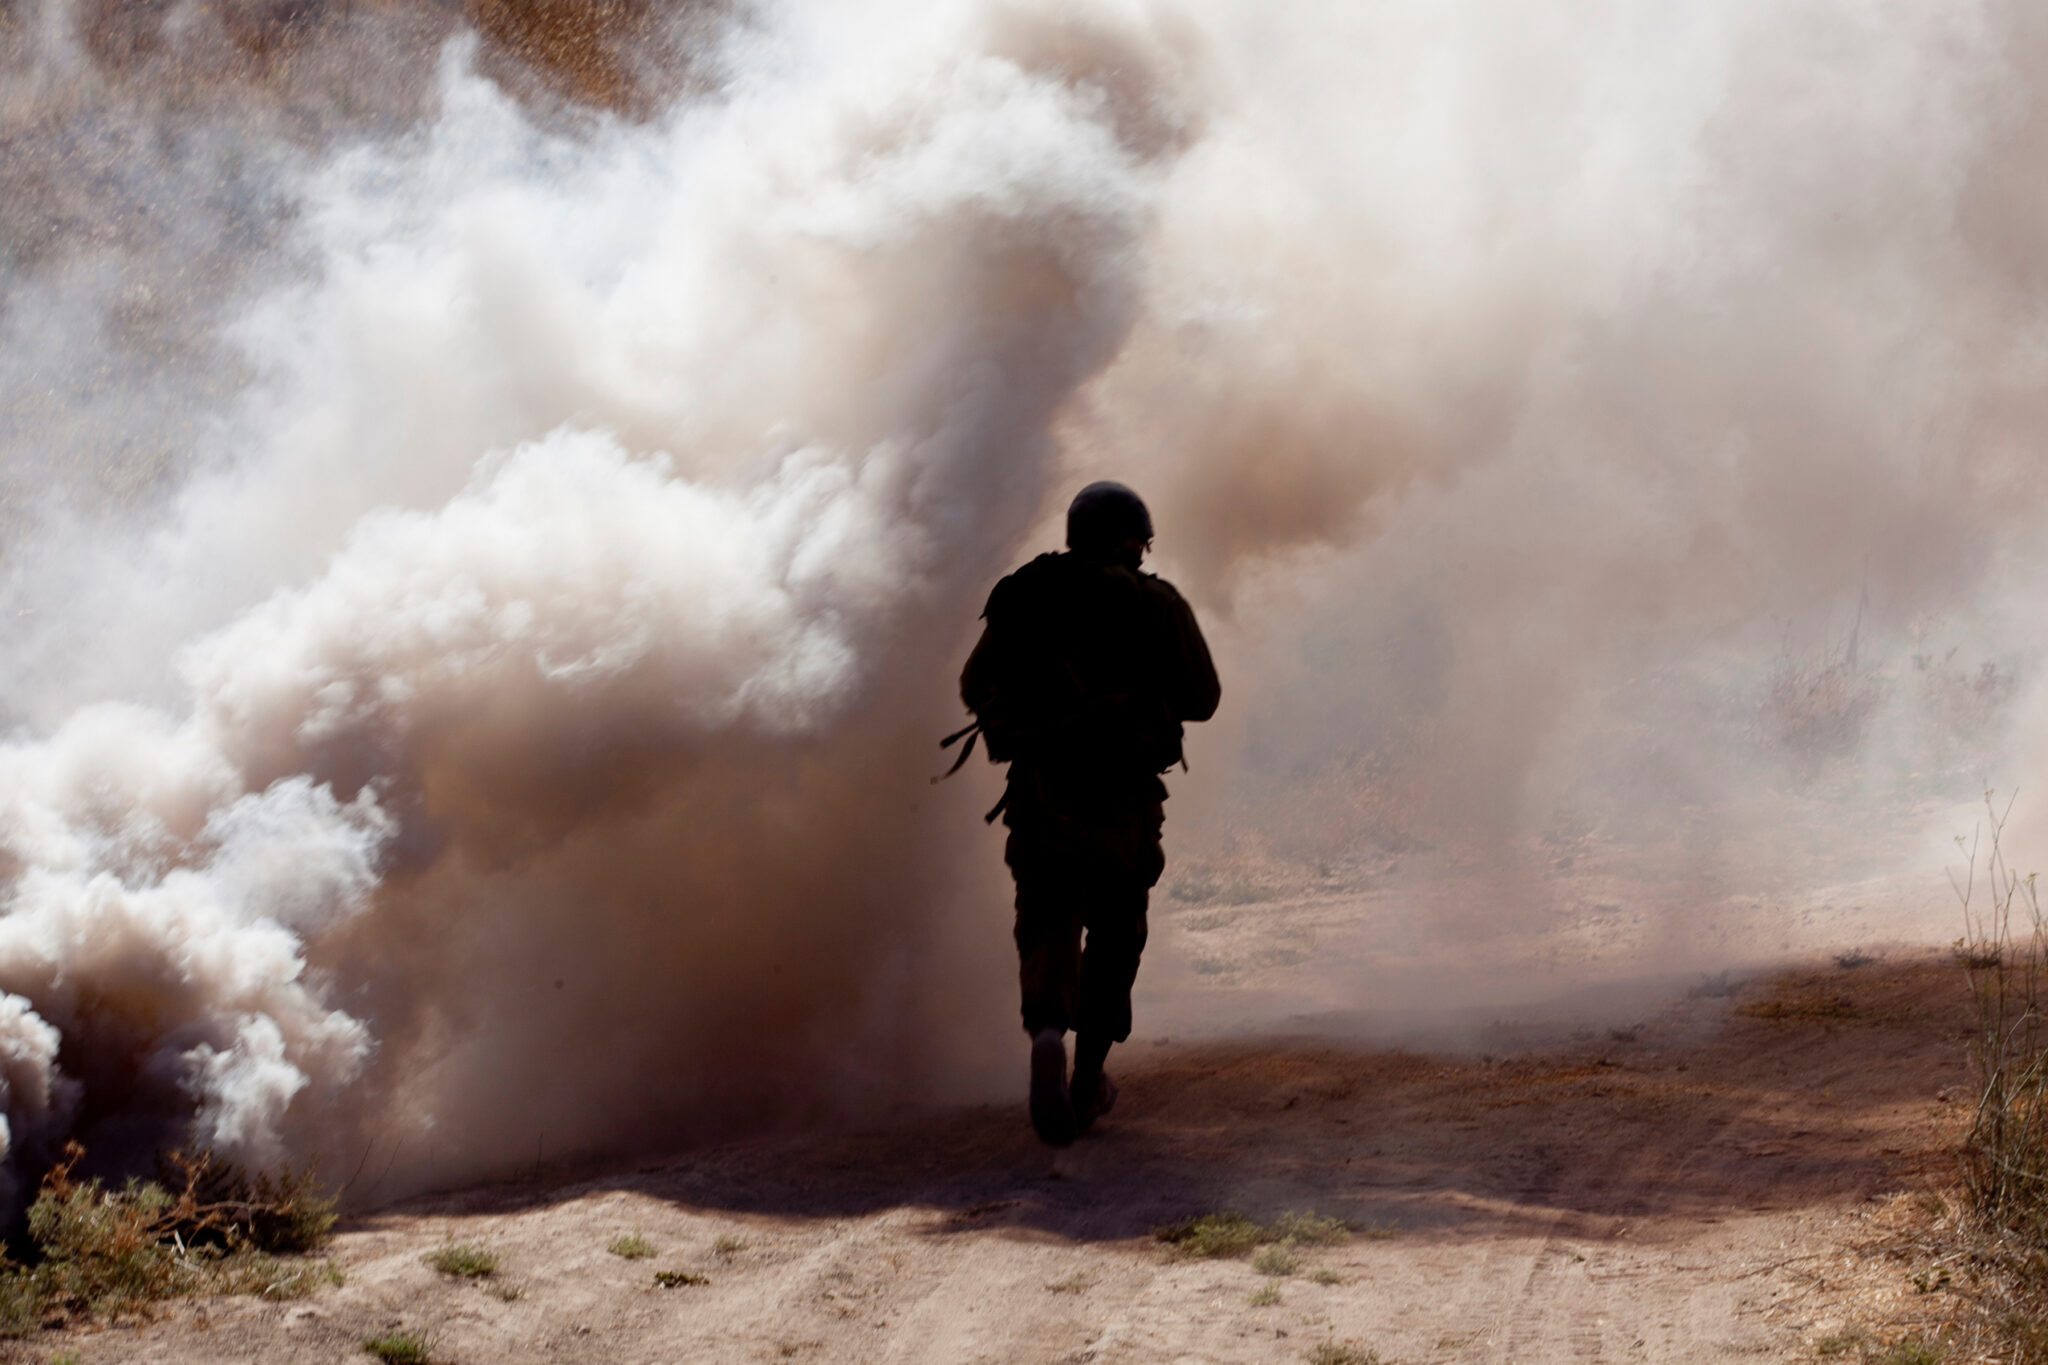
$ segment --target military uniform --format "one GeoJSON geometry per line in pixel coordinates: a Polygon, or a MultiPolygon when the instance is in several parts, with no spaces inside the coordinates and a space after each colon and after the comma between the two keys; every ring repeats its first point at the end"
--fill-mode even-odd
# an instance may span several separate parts
{"type": "Polygon", "coordinates": [[[984,613],[986,628],[961,677],[962,699],[979,718],[993,758],[1011,763],[1006,793],[999,807],[1009,831],[1005,858],[1014,875],[1023,1023],[1026,1031],[1073,1030],[1104,1045],[1126,1039],[1132,1026],[1130,993],[1147,936],[1147,896],[1164,869],[1161,835],[1166,790],[1158,775],[1181,760],[1182,723],[1212,716],[1221,690],[1205,643],[1188,604],[1168,582],[1134,568],[1069,552],[1041,555],[995,586],[984,613]]]}

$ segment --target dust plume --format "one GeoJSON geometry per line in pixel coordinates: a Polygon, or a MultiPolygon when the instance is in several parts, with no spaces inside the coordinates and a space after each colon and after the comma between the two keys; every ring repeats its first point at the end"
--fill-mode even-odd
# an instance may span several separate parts
{"type": "MultiPolygon", "coordinates": [[[[0,399],[8,408],[0,770],[0,1033],[8,1170],[26,1175],[73,1134],[113,1169],[184,1140],[257,1164],[310,1155],[374,1174],[374,1194],[926,1094],[1007,1029],[1001,870],[972,786],[928,787],[975,611],[1080,479],[1113,472],[1154,500],[1162,563],[1217,625],[1230,719],[1196,739],[1172,829],[1216,827],[1302,868],[1425,844],[1487,859],[1506,889],[1531,846],[1576,820],[1705,885],[1791,875],[1763,835],[1901,803],[1956,800],[2014,742],[2040,574],[2038,206],[2021,185],[2048,73],[2041,25],[2017,5],[1757,1],[1664,14],[1595,3],[1544,14],[1490,0],[1282,9],[1223,0],[1058,4],[100,6],[46,2],[0,9],[9,84],[0,101],[0,399]]],[[[1526,885],[1449,918],[1461,935],[1502,932],[1545,893],[1526,885]]]]}

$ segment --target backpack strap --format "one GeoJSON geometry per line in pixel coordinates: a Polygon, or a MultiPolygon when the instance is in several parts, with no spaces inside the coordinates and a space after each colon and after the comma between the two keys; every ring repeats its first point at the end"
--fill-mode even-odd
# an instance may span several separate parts
{"type": "Polygon", "coordinates": [[[950,747],[964,737],[967,741],[951,766],[944,774],[930,779],[934,785],[958,772],[964,765],[973,751],[982,731],[982,722],[977,720],[970,725],[943,738],[939,743],[942,750],[950,747]]]}

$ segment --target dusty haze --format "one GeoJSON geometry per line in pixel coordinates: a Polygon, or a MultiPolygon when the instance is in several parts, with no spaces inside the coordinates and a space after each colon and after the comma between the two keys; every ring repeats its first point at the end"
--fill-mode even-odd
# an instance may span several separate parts
{"type": "MultiPolygon", "coordinates": [[[[3,526],[0,1045],[10,1170],[26,1176],[69,1134],[114,1167],[169,1141],[378,1172],[378,1192],[948,1092],[1012,1046],[1000,846],[978,821],[994,775],[929,787],[972,621],[994,577],[1047,543],[1073,486],[1114,473],[1154,501],[1160,563],[1213,624],[1227,695],[1169,809],[1180,874],[1230,855],[1280,886],[1405,850],[1488,868],[1494,893],[1451,914],[1459,936],[1519,930],[1554,907],[1547,837],[1589,829],[1710,897],[1923,864],[1977,790],[2032,778],[2042,544],[2042,202],[2029,188],[2048,83],[2048,28],[2022,4],[1724,3],[1667,15],[1617,3],[1538,13],[1499,0],[1282,8],[1245,3],[610,6],[170,5],[0,5],[0,522],[3,526]]],[[[1668,962],[1694,966],[1674,901],[1668,962]]]]}

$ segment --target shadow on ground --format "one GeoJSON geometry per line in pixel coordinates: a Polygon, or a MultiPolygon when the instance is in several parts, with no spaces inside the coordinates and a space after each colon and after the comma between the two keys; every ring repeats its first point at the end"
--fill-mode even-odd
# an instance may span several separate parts
{"type": "Polygon", "coordinates": [[[1532,1231],[1579,1237],[1667,1235],[1672,1224],[1863,1198],[1898,1189],[1939,1166],[1963,1073],[1961,976],[1942,956],[1921,952],[1851,969],[1796,971],[1754,981],[1733,998],[1688,999],[1639,1029],[1509,1057],[1429,1056],[1300,1039],[1121,1051],[1122,1102],[1100,1131],[1060,1154],[1037,1145],[1017,1103],[918,1113],[878,1126],[718,1147],[595,1181],[503,1186],[408,1202],[392,1215],[506,1213],[612,1191],[630,1191],[694,1210],[794,1219],[847,1218],[903,1207],[933,1210],[929,1237],[1001,1227],[1084,1242],[1137,1238],[1182,1217],[1231,1208],[1262,1219],[1290,1209],[1337,1215],[1362,1228],[1449,1239],[1532,1231]]]}

